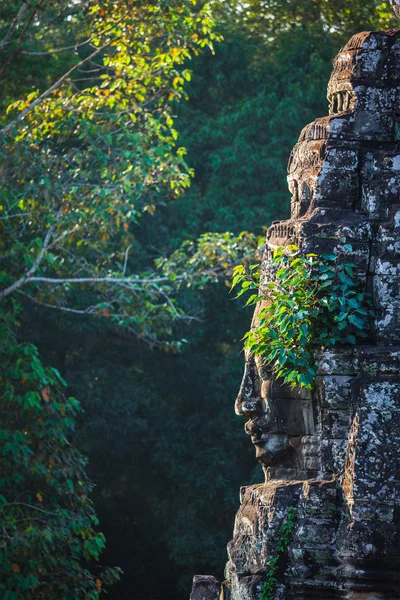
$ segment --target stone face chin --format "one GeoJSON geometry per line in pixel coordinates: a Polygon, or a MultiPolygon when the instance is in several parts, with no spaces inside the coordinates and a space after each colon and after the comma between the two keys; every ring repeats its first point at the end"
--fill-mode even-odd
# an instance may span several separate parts
{"type": "MultiPolygon", "coordinates": [[[[348,261],[356,265],[358,276],[370,293],[375,312],[368,343],[322,351],[317,356],[317,378],[314,393],[289,388],[273,378],[261,359],[247,353],[244,375],[235,411],[249,420],[245,428],[256,447],[256,457],[263,466],[266,482],[243,488],[232,541],[228,545],[228,564],[221,588],[211,581],[207,600],[258,600],[271,560],[278,556],[283,526],[291,506],[296,516],[288,546],[279,560],[273,600],[344,599],[360,600],[400,600],[400,168],[400,29],[378,32],[365,32],[353,36],[335,59],[328,87],[330,114],[305,127],[289,159],[288,180],[292,196],[290,220],[276,223],[268,230],[262,268],[265,284],[273,282],[272,253],[276,247],[295,243],[303,252],[338,252],[345,237],[348,261]]],[[[400,14],[400,0],[391,0],[396,14],[400,14]]],[[[260,302],[252,320],[256,326],[260,302]]]]}
{"type": "Polygon", "coordinates": [[[285,461],[286,455],[291,454],[293,450],[290,444],[290,437],[284,434],[263,434],[262,439],[257,442],[253,442],[256,449],[256,459],[268,466],[274,464],[278,465],[285,461]]]}

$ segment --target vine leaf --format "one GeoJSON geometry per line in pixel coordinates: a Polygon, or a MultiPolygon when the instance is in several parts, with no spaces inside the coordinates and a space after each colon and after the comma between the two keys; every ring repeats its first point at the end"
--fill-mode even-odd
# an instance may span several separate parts
{"type": "Polygon", "coordinates": [[[339,344],[355,344],[358,338],[365,338],[369,329],[369,319],[373,313],[370,302],[361,282],[356,276],[354,263],[345,262],[345,256],[353,249],[349,243],[335,249],[335,253],[324,253],[319,256],[309,253],[303,255],[296,246],[277,247],[270,265],[273,282],[260,284],[260,272],[252,265],[249,269],[242,265],[235,269],[232,288],[239,287],[238,298],[250,290],[253,292],[244,305],[262,303],[255,325],[244,335],[244,345],[252,354],[263,357],[278,378],[294,387],[312,389],[316,378],[315,351],[339,344]]]}

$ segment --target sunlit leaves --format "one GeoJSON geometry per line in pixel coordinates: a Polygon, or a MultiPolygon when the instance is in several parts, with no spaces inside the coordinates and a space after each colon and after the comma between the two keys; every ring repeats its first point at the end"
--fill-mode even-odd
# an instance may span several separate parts
{"type": "Polygon", "coordinates": [[[229,232],[224,233],[210,233],[204,234],[196,241],[185,241],[178,250],[165,259],[158,259],[156,263],[159,269],[173,281],[179,276],[180,281],[186,286],[201,287],[210,282],[217,282],[222,276],[229,277],[232,270],[244,269],[243,262],[253,261],[258,254],[257,245],[257,236],[248,232],[243,232],[237,236],[229,232]]]}
{"type": "MultiPolygon", "coordinates": [[[[141,338],[157,342],[159,338],[171,338],[171,322],[181,317],[181,311],[157,278],[155,282],[152,269],[135,272],[135,239],[130,229],[146,213],[153,215],[159,205],[178,196],[189,186],[193,171],[185,164],[185,150],[177,144],[178,133],[174,121],[173,104],[185,97],[185,85],[191,78],[188,61],[201,48],[212,45],[218,39],[209,5],[181,0],[151,2],[131,0],[103,1],[77,5],[75,16],[80,22],[88,42],[76,45],[75,65],[48,90],[36,90],[25,97],[16,99],[9,105],[8,118],[15,127],[1,138],[0,154],[6,167],[0,201],[1,250],[7,259],[1,279],[3,286],[11,285],[31,269],[39,276],[55,279],[83,277],[92,281],[91,304],[82,306],[77,299],[70,281],[52,286],[36,282],[20,292],[44,305],[96,316],[106,316],[113,324],[129,327],[141,338]],[[130,279],[125,287],[119,284],[112,290],[112,281],[126,274],[130,279]],[[108,276],[108,285],[96,284],[97,280],[108,276]],[[42,257],[41,252],[50,231],[51,235],[42,257]]],[[[41,43],[41,33],[36,32],[35,43],[41,43]]],[[[43,19],[49,5],[43,5],[43,19]]],[[[29,48],[29,38],[22,43],[29,48]]]]}

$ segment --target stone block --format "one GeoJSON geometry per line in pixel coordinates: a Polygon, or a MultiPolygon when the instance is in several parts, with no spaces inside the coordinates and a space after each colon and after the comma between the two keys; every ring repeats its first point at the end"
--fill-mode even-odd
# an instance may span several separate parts
{"type": "Polygon", "coordinates": [[[321,414],[322,428],[321,436],[330,439],[342,439],[347,437],[349,433],[353,419],[351,410],[323,410],[321,414]]]}
{"type": "Polygon", "coordinates": [[[374,565],[376,569],[384,565],[388,567],[399,566],[398,555],[398,549],[400,541],[400,529],[393,524],[388,523],[365,521],[355,521],[351,527],[344,521],[338,531],[338,555],[349,565],[359,566],[359,568],[364,569],[374,565]]]}
{"type": "Polygon", "coordinates": [[[389,88],[384,88],[364,86],[359,85],[354,88],[354,92],[356,100],[355,103],[355,109],[361,111],[385,113],[393,114],[393,108],[396,104],[398,95],[397,89],[389,88]]]}
{"type": "Polygon", "coordinates": [[[311,483],[304,486],[304,491],[298,505],[298,517],[304,520],[311,518],[322,518],[330,520],[334,519],[337,515],[339,510],[337,504],[340,494],[340,490],[336,481],[321,484],[319,483],[311,483]]]}
{"type": "Polygon", "coordinates": [[[373,278],[373,301],[375,306],[381,309],[385,309],[387,307],[393,307],[400,311],[400,279],[396,276],[385,276],[375,275],[373,278]]]}
{"type": "MultiPolygon", "coordinates": [[[[318,376],[333,376],[336,375],[340,377],[343,376],[354,375],[357,373],[358,365],[358,357],[356,349],[332,348],[332,349],[321,351],[315,353],[317,372],[318,376]]],[[[335,384],[335,379],[331,379],[334,386],[335,384]]],[[[329,382],[329,377],[325,378],[329,382]]]]}
{"type": "Polygon", "coordinates": [[[395,262],[399,260],[399,253],[398,244],[400,240],[400,233],[399,226],[400,214],[397,210],[397,204],[394,210],[389,210],[389,221],[383,224],[382,223],[378,225],[375,236],[373,249],[374,253],[377,252],[377,256],[385,258],[389,260],[391,258],[395,262]]]}
{"type": "Polygon", "coordinates": [[[219,600],[220,596],[220,585],[218,581],[213,576],[203,575],[195,575],[193,579],[193,583],[192,590],[190,596],[190,600],[219,600]]]}
{"type": "Polygon", "coordinates": [[[367,47],[368,41],[363,47],[363,52],[357,56],[356,66],[354,71],[354,75],[356,79],[367,81],[374,80],[387,80],[389,72],[388,57],[388,48],[380,48],[368,49],[367,47]]]}
{"type": "MultiPolygon", "coordinates": [[[[363,408],[367,410],[368,413],[372,411],[391,414],[400,410],[400,382],[389,377],[382,379],[372,379],[365,382],[361,389],[362,395],[362,402],[363,408]]],[[[396,359],[392,368],[396,368],[397,363],[400,351],[394,351],[392,360],[396,359]]]]}
{"type": "Polygon", "coordinates": [[[390,523],[394,523],[395,507],[394,499],[395,495],[395,490],[390,490],[385,498],[379,498],[378,502],[371,503],[370,500],[364,500],[360,498],[356,498],[352,507],[351,512],[354,519],[360,521],[380,521],[390,523]]]}
{"type": "Polygon", "coordinates": [[[354,403],[353,392],[355,378],[350,375],[329,375],[325,376],[318,376],[317,384],[317,393],[318,405],[324,410],[328,409],[333,410],[338,410],[351,411],[354,403]]]}
{"type": "Polygon", "coordinates": [[[374,322],[374,335],[379,343],[392,344],[398,344],[400,337],[400,313],[395,306],[389,306],[385,308],[376,309],[376,316],[374,322]]]}
{"type": "Polygon", "coordinates": [[[333,139],[344,140],[359,140],[368,141],[372,140],[390,142],[394,142],[396,138],[395,119],[391,114],[382,114],[371,111],[359,111],[355,112],[341,113],[340,115],[332,117],[329,127],[329,132],[333,139]]]}
{"type": "Polygon", "coordinates": [[[294,534],[293,539],[305,543],[312,543],[324,546],[330,544],[333,540],[335,533],[334,527],[330,523],[318,522],[315,520],[305,519],[307,520],[298,520],[294,534]]]}
{"type": "Polygon", "coordinates": [[[254,598],[258,598],[260,594],[262,585],[265,579],[262,575],[256,575],[252,576],[247,576],[240,579],[238,583],[237,589],[238,597],[242,600],[254,600],[254,598]]]}
{"type": "Polygon", "coordinates": [[[376,276],[385,277],[400,277],[400,262],[399,258],[388,255],[388,250],[386,246],[385,252],[380,253],[380,247],[374,246],[373,249],[373,258],[371,262],[371,270],[376,276]]]}
{"type": "Polygon", "coordinates": [[[284,429],[288,434],[297,436],[315,434],[315,421],[312,401],[308,400],[283,398],[278,397],[275,402],[274,415],[280,430],[284,429]]]}
{"type": "Polygon", "coordinates": [[[365,153],[361,166],[361,173],[364,179],[368,180],[375,179],[378,181],[383,176],[392,176],[396,177],[400,172],[400,154],[397,148],[381,149],[383,148],[377,148],[372,152],[370,151],[365,153]]]}
{"type": "Polygon", "coordinates": [[[380,347],[373,346],[371,347],[361,347],[358,354],[359,358],[360,372],[363,375],[373,376],[382,375],[398,375],[400,372],[400,349],[380,347]]]}
{"type": "Polygon", "coordinates": [[[355,148],[343,146],[341,147],[337,145],[333,146],[326,144],[326,152],[324,156],[323,163],[322,172],[326,173],[330,172],[335,173],[353,172],[358,169],[359,159],[359,152],[358,148],[355,148]]]}
{"type": "Polygon", "coordinates": [[[321,440],[321,463],[325,478],[333,474],[337,474],[343,471],[346,457],[347,439],[347,435],[346,438],[340,439],[325,439],[321,440]]]}
{"type": "Polygon", "coordinates": [[[309,545],[305,544],[302,549],[302,560],[304,565],[308,566],[311,572],[316,571],[320,573],[329,572],[331,567],[337,566],[337,560],[334,554],[333,545],[333,535],[327,543],[315,544],[309,545]]]}
{"type": "Polygon", "coordinates": [[[346,237],[346,242],[351,244],[358,241],[363,242],[370,241],[372,238],[372,229],[371,222],[361,218],[354,219],[349,219],[347,223],[337,224],[335,234],[338,237],[346,237]]]}
{"type": "Polygon", "coordinates": [[[365,278],[370,262],[370,246],[368,242],[358,242],[354,241],[351,243],[352,249],[344,252],[339,244],[337,239],[316,237],[312,237],[304,241],[303,250],[307,252],[319,254],[326,253],[339,253],[343,261],[353,263],[357,268],[357,272],[358,276],[361,280],[365,278]]]}
{"type": "Polygon", "coordinates": [[[316,205],[321,207],[330,206],[344,208],[342,209],[352,208],[357,201],[359,196],[359,182],[357,172],[344,169],[333,170],[329,168],[325,169],[325,164],[318,175],[315,189],[314,200],[316,205]]]}
{"type": "Polygon", "coordinates": [[[312,396],[310,390],[299,388],[293,388],[289,385],[283,383],[282,379],[275,379],[271,385],[271,394],[283,400],[289,400],[312,401],[312,396]]]}
{"type": "Polygon", "coordinates": [[[390,75],[391,79],[394,83],[396,82],[400,82],[400,40],[396,39],[393,44],[390,51],[390,58],[391,64],[390,75]]]}
{"type": "Polygon", "coordinates": [[[390,213],[391,207],[397,204],[400,192],[400,172],[393,172],[391,173],[378,173],[376,177],[362,184],[362,197],[361,208],[369,214],[372,219],[387,219],[390,213]]]}

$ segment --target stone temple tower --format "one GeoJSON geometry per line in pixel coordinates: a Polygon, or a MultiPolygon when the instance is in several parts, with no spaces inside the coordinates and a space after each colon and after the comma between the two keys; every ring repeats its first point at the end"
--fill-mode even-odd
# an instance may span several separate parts
{"type": "MultiPolygon", "coordinates": [[[[223,584],[208,576],[195,576],[191,600],[258,600],[279,543],[281,526],[292,506],[296,515],[288,546],[278,565],[277,582],[271,597],[275,600],[344,599],[359,600],[400,599],[400,163],[400,28],[386,31],[360,33],[352,37],[336,57],[328,88],[330,114],[306,126],[290,156],[288,182],[292,194],[291,219],[273,224],[268,232],[262,270],[267,283],[273,249],[293,243],[306,252],[338,252],[341,239],[346,238],[349,262],[356,263],[359,277],[372,297],[375,313],[368,342],[322,350],[317,356],[318,374],[314,391],[293,390],[272,376],[260,357],[246,355],[245,371],[235,410],[247,419],[245,430],[250,436],[265,474],[265,483],[243,488],[232,540],[228,545],[228,560],[223,584]]],[[[392,0],[396,13],[400,15],[400,0],[392,0]]],[[[257,322],[257,310],[252,323],[257,322]]]]}

